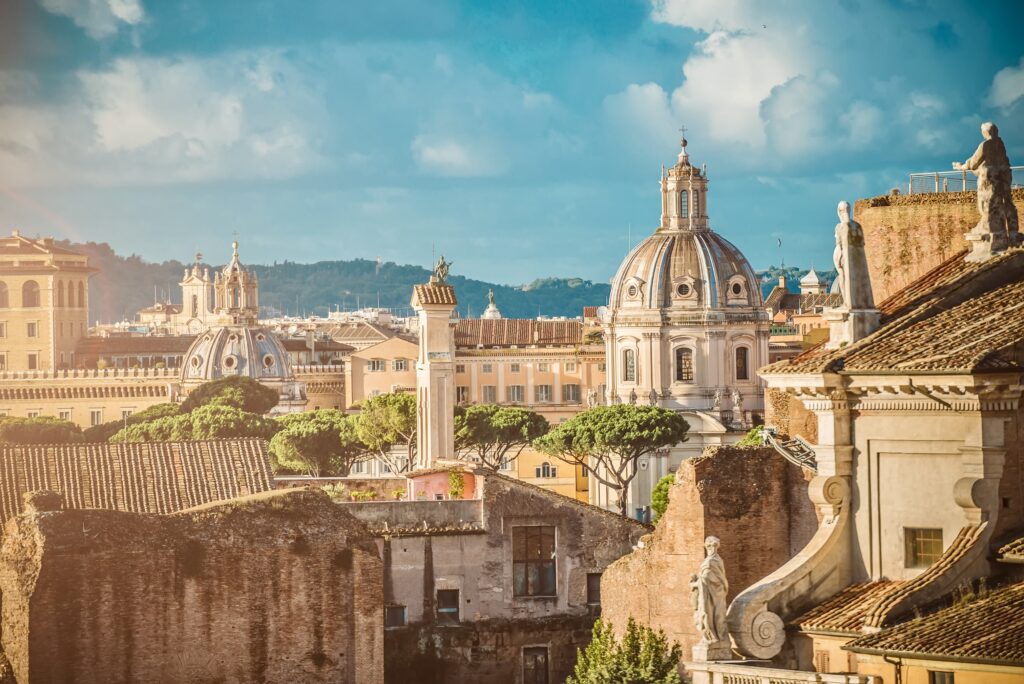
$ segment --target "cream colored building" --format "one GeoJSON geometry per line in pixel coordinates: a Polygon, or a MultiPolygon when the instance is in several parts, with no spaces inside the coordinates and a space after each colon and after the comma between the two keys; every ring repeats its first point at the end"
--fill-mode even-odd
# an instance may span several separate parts
{"type": "Polygon", "coordinates": [[[29,239],[14,230],[9,237],[0,238],[0,370],[50,370],[75,367],[74,351],[76,342],[86,335],[88,323],[88,278],[96,270],[88,266],[88,257],[57,246],[51,238],[29,239]]]}

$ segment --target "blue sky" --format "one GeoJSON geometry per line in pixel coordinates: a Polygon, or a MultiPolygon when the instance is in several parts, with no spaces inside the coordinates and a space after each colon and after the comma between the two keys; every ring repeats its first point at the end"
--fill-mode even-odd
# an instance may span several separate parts
{"type": "Polygon", "coordinates": [[[433,247],[453,260],[455,273],[514,285],[547,275],[610,279],[628,246],[657,226],[659,167],[676,159],[679,125],[686,124],[692,160],[709,165],[711,225],[743,249],[756,269],[775,263],[828,265],[837,201],[884,193],[911,172],[944,169],[973,152],[982,120],[998,122],[1013,161],[1024,165],[1024,3],[911,0],[661,0],[650,1],[320,0],[4,0],[0,5],[0,229],[106,242],[150,259],[187,258],[198,248],[213,262],[226,260],[233,233],[239,234],[244,262],[261,263],[365,257],[428,265],[433,247]]]}

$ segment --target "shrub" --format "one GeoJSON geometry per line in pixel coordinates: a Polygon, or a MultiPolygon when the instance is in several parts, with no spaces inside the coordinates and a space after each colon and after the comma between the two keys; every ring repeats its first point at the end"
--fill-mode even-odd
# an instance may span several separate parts
{"type": "Polygon", "coordinates": [[[654,514],[653,522],[657,522],[664,513],[667,508],[669,501],[669,491],[675,480],[675,474],[668,474],[661,478],[657,483],[652,492],[651,499],[651,507],[654,514]]]}
{"type": "Polygon", "coordinates": [[[80,428],[73,423],[50,416],[40,416],[34,418],[0,417],[0,443],[37,444],[61,444],[78,442],[82,441],[82,433],[80,428]]]}
{"type": "Polygon", "coordinates": [[[590,644],[583,650],[578,650],[578,657],[573,676],[566,680],[566,684],[607,684],[612,682],[624,684],[681,684],[681,679],[678,673],[678,665],[682,657],[682,650],[678,642],[670,645],[663,631],[656,632],[649,627],[638,624],[630,617],[622,641],[616,641],[611,625],[599,619],[594,625],[590,644]]]}
{"type": "Polygon", "coordinates": [[[241,376],[230,376],[202,384],[190,393],[180,407],[183,414],[205,405],[216,403],[233,407],[251,413],[264,414],[277,405],[279,398],[278,392],[249,377],[241,376]]]}

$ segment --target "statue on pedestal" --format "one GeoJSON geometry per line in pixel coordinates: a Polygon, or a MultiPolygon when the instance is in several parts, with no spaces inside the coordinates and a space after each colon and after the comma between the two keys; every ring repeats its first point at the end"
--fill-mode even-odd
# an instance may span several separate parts
{"type": "Polygon", "coordinates": [[[438,283],[445,283],[447,279],[452,262],[447,262],[444,256],[442,254],[434,268],[432,281],[433,280],[438,283]]]}
{"type": "Polygon", "coordinates": [[[722,396],[722,392],[721,388],[716,388],[714,392],[713,399],[713,411],[721,411],[722,396]]]}
{"type": "Polygon", "coordinates": [[[648,399],[651,406],[656,406],[658,402],[658,392],[652,388],[649,393],[648,399]]]}
{"type": "Polygon", "coordinates": [[[588,390],[587,397],[587,402],[588,408],[592,408],[597,405],[597,393],[595,389],[592,388],[588,390]]]}
{"type": "Polygon", "coordinates": [[[630,405],[636,405],[638,397],[635,389],[631,389],[629,396],[629,400],[628,400],[630,405]]]}
{"type": "Polygon", "coordinates": [[[836,244],[833,256],[835,266],[838,273],[839,290],[843,298],[843,308],[847,310],[874,309],[873,295],[864,245],[864,235],[860,224],[851,218],[849,203],[845,200],[838,203],[837,212],[840,221],[835,227],[835,238],[836,244]]]}
{"type": "Polygon", "coordinates": [[[696,629],[701,639],[698,645],[694,647],[694,659],[702,661],[728,659],[731,655],[731,650],[727,620],[727,603],[728,583],[722,559],[717,552],[721,542],[717,537],[708,536],[705,541],[706,556],[702,562],[697,573],[692,575],[689,582],[694,608],[694,620],[696,629]]]}
{"type": "Polygon", "coordinates": [[[1004,144],[998,134],[998,128],[994,123],[986,122],[980,127],[984,139],[970,159],[962,163],[953,162],[954,170],[970,170],[977,176],[977,201],[980,218],[979,223],[966,235],[972,244],[972,252],[968,260],[982,260],[1011,246],[1019,244],[1021,240],[1018,223],[1018,215],[1011,196],[1012,172],[1004,144]]]}

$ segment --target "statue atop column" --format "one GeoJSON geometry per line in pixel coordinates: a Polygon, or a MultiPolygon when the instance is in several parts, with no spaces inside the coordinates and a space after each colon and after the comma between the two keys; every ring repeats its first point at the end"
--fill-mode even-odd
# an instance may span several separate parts
{"type": "Polygon", "coordinates": [[[446,283],[446,282],[452,262],[448,262],[443,255],[441,255],[434,269],[432,277],[432,282],[442,283],[446,283]]]}
{"type": "Polygon", "coordinates": [[[872,333],[879,327],[880,314],[875,307],[866,254],[863,229],[851,216],[849,203],[845,200],[838,203],[837,210],[839,221],[835,228],[834,264],[837,271],[837,286],[843,302],[839,307],[825,310],[824,317],[830,324],[829,348],[835,348],[855,342],[872,333]]]}
{"type": "Polygon", "coordinates": [[[718,553],[720,541],[717,537],[709,536],[705,540],[705,556],[696,574],[691,575],[689,583],[694,607],[694,621],[700,641],[693,649],[694,660],[703,661],[728,659],[732,655],[727,620],[727,603],[728,583],[722,558],[718,553]]]}
{"type": "Polygon", "coordinates": [[[990,121],[981,125],[981,132],[984,139],[970,158],[963,163],[953,162],[954,170],[970,170],[977,176],[977,203],[980,217],[979,222],[966,236],[972,247],[967,259],[971,261],[982,261],[995,254],[1021,242],[1018,223],[1018,215],[1011,196],[1012,174],[1004,143],[998,134],[998,127],[990,121]]]}

